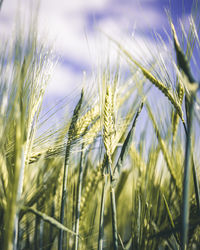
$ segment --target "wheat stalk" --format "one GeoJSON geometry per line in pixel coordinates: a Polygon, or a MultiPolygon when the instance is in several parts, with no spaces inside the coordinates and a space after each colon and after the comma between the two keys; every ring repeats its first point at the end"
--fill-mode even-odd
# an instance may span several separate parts
{"type": "Polygon", "coordinates": [[[114,143],[115,133],[115,127],[114,106],[114,95],[113,90],[110,85],[107,85],[105,99],[104,108],[103,119],[104,131],[103,135],[104,143],[106,151],[108,158],[108,170],[110,173],[110,190],[111,200],[112,218],[113,238],[113,246],[115,250],[119,249],[118,248],[118,242],[117,225],[116,204],[115,197],[115,193],[113,185],[114,178],[113,177],[112,160],[111,158],[113,153],[116,146],[114,143]]]}
{"type": "MultiPolygon", "coordinates": [[[[61,205],[60,212],[60,223],[63,224],[64,222],[64,216],[66,203],[67,187],[67,180],[68,174],[69,160],[72,143],[76,135],[76,131],[75,129],[77,120],[78,120],[79,115],[81,107],[83,100],[83,91],[82,89],[81,95],[79,101],[76,106],[74,110],[74,111],[69,129],[68,134],[68,138],[65,155],[64,168],[63,180],[62,193],[61,205]]],[[[61,250],[62,250],[63,244],[63,230],[60,230],[58,244],[58,249],[61,250]]]]}

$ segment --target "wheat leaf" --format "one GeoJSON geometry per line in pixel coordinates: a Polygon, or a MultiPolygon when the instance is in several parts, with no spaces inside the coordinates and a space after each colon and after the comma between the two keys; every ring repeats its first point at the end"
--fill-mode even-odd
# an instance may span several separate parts
{"type": "Polygon", "coordinates": [[[51,217],[46,214],[39,211],[31,207],[29,207],[23,206],[22,209],[23,210],[26,212],[30,212],[40,217],[45,221],[49,223],[59,229],[72,234],[80,237],[81,239],[80,235],[77,234],[63,225],[55,219],[51,217]]]}
{"type": "MultiPolygon", "coordinates": [[[[133,140],[134,130],[134,129],[136,125],[136,123],[140,113],[141,113],[143,106],[143,101],[140,106],[141,107],[139,107],[134,119],[130,130],[123,144],[119,158],[116,165],[115,170],[118,170],[119,173],[120,171],[120,169],[122,165],[123,160],[125,159],[127,155],[131,144],[133,140]]],[[[115,173],[115,172],[114,170],[114,175],[115,173]]]]}

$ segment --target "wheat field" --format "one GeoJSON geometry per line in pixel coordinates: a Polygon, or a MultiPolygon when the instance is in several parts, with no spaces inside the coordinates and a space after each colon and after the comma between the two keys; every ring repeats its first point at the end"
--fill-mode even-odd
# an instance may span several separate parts
{"type": "MultiPolygon", "coordinates": [[[[0,182],[0,248],[5,250],[52,249],[88,249],[136,249],[140,250],[157,249],[200,249],[200,212],[199,169],[200,164],[199,145],[200,118],[199,107],[199,75],[200,41],[199,32],[200,22],[198,14],[192,13],[189,20],[189,28],[185,31],[184,26],[176,27],[169,16],[169,26],[171,31],[168,35],[168,45],[164,56],[158,51],[153,57],[153,62],[138,60],[124,45],[105,34],[118,53],[120,58],[126,62],[129,77],[124,77],[119,63],[112,69],[108,62],[97,74],[96,83],[99,87],[99,92],[87,99],[87,89],[82,88],[78,101],[65,120],[55,126],[50,117],[57,112],[50,111],[45,118],[41,116],[44,94],[54,67],[54,60],[51,50],[40,42],[37,36],[37,30],[34,25],[30,25],[28,36],[23,35],[22,30],[18,29],[11,43],[1,41],[0,54],[0,182]],[[159,99],[154,97],[159,94],[159,99]]],[[[166,41],[157,36],[157,42],[161,48],[166,41]]]]}

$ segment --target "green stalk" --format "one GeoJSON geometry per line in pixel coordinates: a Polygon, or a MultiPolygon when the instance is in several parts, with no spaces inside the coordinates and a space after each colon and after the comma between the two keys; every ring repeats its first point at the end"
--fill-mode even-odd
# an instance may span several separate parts
{"type": "MultiPolygon", "coordinates": [[[[21,140],[21,146],[20,144],[21,150],[21,165],[19,171],[18,187],[17,190],[16,202],[19,203],[21,196],[22,193],[24,176],[26,152],[24,152],[24,147],[26,143],[26,138],[25,140],[24,131],[26,134],[26,129],[24,123],[25,125],[24,119],[26,116],[26,111],[25,111],[27,104],[27,98],[25,101],[23,100],[25,96],[26,98],[26,92],[24,89],[24,81],[26,74],[27,67],[26,66],[26,62],[25,58],[24,58],[22,66],[20,69],[19,83],[18,98],[20,113],[19,122],[20,120],[21,140]]],[[[14,231],[13,250],[17,250],[18,231],[19,217],[18,213],[19,211],[16,212],[15,220],[14,231]]]]}
{"type": "Polygon", "coordinates": [[[112,219],[112,223],[113,239],[113,248],[114,250],[118,250],[118,241],[117,224],[117,213],[116,206],[115,193],[113,185],[113,182],[115,182],[114,178],[113,180],[113,176],[111,166],[111,160],[109,160],[108,165],[108,167],[110,171],[110,193],[111,203],[112,219]]]}
{"type": "Polygon", "coordinates": [[[9,181],[9,186],[7,204],[7,210],[5,214],[5,218],[4,223],[5,227],[4,244],[4,248],[2,249],[9,250],[13,250],[14,245],[13,244],[13,237],[15,225],[15,221],[16,215],[18,211],[17,204],[17,196],[19,183],[20,167],[21,169],[22,159],[21,157],[22,153],[22,141],[21,126],[20,111],[19,104],[15,102],[16,108],[15,112],[16,118],[16,123],[15,134],[16,132],[15,139],[15,159],[14,172],[12,176],[9,181]]]}
{"type": "MultiPolygon", "coordinates": [[[[35,217],[35,221],[34,236],[34,249],[37,250],[38,248],[38,244],[39,240],[37,239],[39,239],[38,235],[39,237],[39,230],[40,220],[41,220],[39,216],[37,214],[35,217]]],[[[40,201],[41,200],[37,201],[36,206],[37,210],[39,210],[40,205],[40,201]]],[[[39,187],[40,184],[39,177],[37,181],[37,186],[39,187]]]]}
{"type": "MultiPolygon", "coordinates": [[[[30,235],[27,233],[26,238],[25,249],[30,249],[30,235]]],[[[26,220],[26,232],[28,232],[29,232],[30,228],[28,220],[28,217],[26,220]]],[[[19,249],[18,247],[17,249],[19,249]]]]}
{"type": "MultiPolygon", "coordinates": [[[[195,192],[195,196],[198,210],[200,213],[200,193],[199,182],[196,170],[196,166],[195,166],[193,157],[193,153],[191,151],[192,156],[191,160],[192,168],[193,180],[195,192]]],[[[189,99],[186,94],[185,99],[185,105],[187,121],[187,125],[186,136],[188,136],[189,131],[188,127],[192,125],[189,125],[191,116],[190,111],[191,113],[191,108],[194,109],[194,100],[192,100],[193,97],[195,99],[196,94],[194,94],[190,96],[191,100],[191,102],[189,99]]],[[[192,115],[193,117],[193,112],[192,115]]]]}
{"type": "Polygon", "coordinates": [[[190,184],[191,168],[192,164],[191,159],[192,152],[191,147],[192,147],[191,143],[192,129],[192,125],[194,109],[194,103],[193,98],[194,100],[194,94],[190,96],[189,114],[188,112],[189,117],[188,122],[188,131],[186,141],[185,160],[184,168],[184,172],[183,191],[183,196],[182,213],[182,217],[181,236],[181,249],[183,250],[187,249],[188,239],[189,220],[190,202],[189,198],[190,192],[190,184]]]}
{"type": "Polygon", "coordinates": [[[194,162],[193,155],[192,158],[192,163],[193,179],[195,191],[195,195],[197,204],[198,211],[200,212],[200,193],[199,182],[197,174],[196,169],[194,162]]]}
{"type": "MultiPolygon", "coordinates": [[[[63,180],[62,193],[61,203],[60,216],[60,223],[63,224],[64,222],[64,216],[66,203],[67,193],[67,182],[69,163],[69,158],[71,150],[72,143],[73,143],[76,132],[75,130],[76,124],[80,111],[83,99],[83,90],[82,90],[80,99],[75,108],[74,111],[72,119],[68,133],[68,139],[65,153],[64,170],[63,180]]],[[[61,229],[59,233],[58,246],[58,250],[62,250],[63,234],[63,230],[61,229]]]]}
{"type": "MultiPolygon", "coordinates": [[[[60,223],[62,224],[64,223],[64,219],[65,205],[67,194],[67,178],[68,174],[69,160],[70,151],[71,143],[68,143],[66,149],[65,160],[64,169],[63,182],[62,193],[61,204],[60,219],[60,223]]],[[[59,234],[58,247],[59,250],[62,250],[63,234],[63,230],[60,230],[59,234]]]]}
{"type": "Polygon", "coordinates": [[[106,194],[107,178],[108,180],[107,173],[104,178],[104,181],[102,185],[103,186],[102,191],[101,201],[100,216],[99,228],[98,245],[98,250],[102,250],[103,248],[103,243],[104,227],[104,214],[105,202],[106,194]]]}
{"type": "Polygon", "coordinates": [[[44,222],[41,218],[39,226],[39,249],[43,249],[43,245],[44,231],[44,222]]]}
{"type": "MultiPolygon", "coordinates": [[[[53,243],[53,227],[54,226],[50,225],[49,240],[50,244],[48,250],[51,250],[53,243]]],[[[51,217],[54,218],[55,216],[55,203],[54,199],[53,199],[51,207],[51,217]]],[[[56,186],[54,189],[53,197],[55,197],[56,193],[56,186]]]]}
{"type": "Polygon", "coordinates": [[[79,236],[78,238],[79,228],[80,212],[81,195],[82,191],[83,175],[83,168],[84,158],[84,154],[83,150],[84,148],[84,144],[82,145],[81,158],[80,167],[79,171],[78,186],[78,192],[77,203],[76,216],[76,220],[75,231],[77,235],[76,234],[75,245],[75,250],[78,250],[79,236]]]}
{"type": "Polygon", "coordinates": [[[3,1],[4,0],[0,0],[0,9],[1,9],[3,1]]]}
{"type": "Polygon", "coordinates": [[[113,238],[113,246],[114,250],[117,250],[118,248],[118,240],[117,225],[117,218],[116,205],[115,196],[115,192],[113,187],[110,187],[111,202],[112,216],[112,222],[113,238]]]}
{"type": "MultiPolygon", "coordinates": [[[[21,161],[21,165],[19,177],[19,181],[17,195],[17,202],[19,202],[21,197],[23,185],[24,174],[25,166],[25,159],[23,147],[22,145],[21,161]]],[[[14,237],[13,250],[17,250],[18,235],[19,221],[19,211],[17,211],[16,214],[15,218],[14,233],[14,237]]]]}

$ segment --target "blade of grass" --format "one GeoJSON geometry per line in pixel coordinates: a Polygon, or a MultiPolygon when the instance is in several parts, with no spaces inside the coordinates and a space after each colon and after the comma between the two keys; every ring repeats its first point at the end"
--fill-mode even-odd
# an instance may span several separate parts
{"type": "Polygon", "coordinates": [[[132,142],[133,141],[134,129],[136,125],[136,123],[140,113],[141,113],[143,106],[143,102],[142,102],[136,113],[130,130],[124,142],[121,150],[120,155],[117,162],[114,172],[114,176],[116,170],[117,170],[119,174],[122,166],[123,161],[126,157],[127,155],[132,142]]]}
{"type": "MultiPolygon", "coordinates": [[[[110,188],[111,202],[112,218],[112,222],[113,238],[113,248],[114,250],[118,250],[118,241],[117,224],[117,212],[116,208],[115,193],[114,189],[110,183],[110,188]]],[[[112,177],[110,173],[110,182],[112,183],[112,177]]],[[[108,167],[111,168],[111,166],[108,167]]],[[[109,164],[110,166],[110,163],[109,164]]]]}
{"type": "MultiPolygon", "coordinates": [[[[80,211],[80,207],[82,191],[83,175],[84,156],[84,151],[83,153],[84,148],[84,144],[82,144],[81,158],[79,171],[78,184],[78,192],[77,190],[78,195],[77,199],[76,216],[76,220],[75,231],[77,235],[79,234],[79,227],[80,211]]],[[[77,237],[76,235],[75,244],[75,250],[78,250],[78,246],[79,240],[78,235],[77,237]]]]}
{"type": "Polygon", "coordinates": [[[31,207],[22,206],[24,207],[20,208],[25,212],[30,212],[40,217],[42,220],[47,222],[54,226],[58,229],[62,229],[64,231],[76,236],[80,237],[80,235],[78,235],[74,232],[66,227],[60,223],[60,222],[44,213],[41,212],[31,207]]]}
{"type": "Polygon", "coordinates": [[[192,164],[192,147],[191,142],[192,130],[193,110],[193,100],[191,100],[189,112],[189,116],[188,131],[186,139],[185,159],[184,168],[184,173],[183,188],[183,192],[182,211],[182,217],[181,236],[181,249],[185,250],[186,248],[187,250],[188,238],[189,219],[190,203],[190,180],[192,164]]]}
{"type": "MultiPolygon", "coordinates": [[[[169,208],[167,201],[164,195],[163,193],[163,195],[164,203],[166,208],[169,219],[172,229],[176,228],[175,227],[175,226],[172,215],[169,208]]],[[[180,240],[177,234],[175,233],[174,235],[176,240],[178,244],[180,244],[180,240]]]]}
{"type": "Polygon", "coordinates": [[[104,209],[105,205],[106,191],[107,181],[108,177],[106,173],[104,177],[104,182],[102,184],[103,187],[102,190],[101,202],[100,215],[99,230],[98,243],[98,250],[102,250],[103,248],[103,244],[104,228],[104,209]]]}
{"type": "MultiPolygon", "coordinates": [[[[61,201],[60,216],[60,223],[63,224],[64,222],[64,216],[66,203],[67,193],[67,179],[68,175],[69,159],[73,138],[75,135],[75,129],[76,123],[78,119],[81,107],[83,100],[83,90],[82,90],[80,98],[74,110],[71,123],[69,128],[68,135],[68,139],[65,153],[64,170],[63,180],[62,193],[61,201]]],[[[60,250],[62,250],[63,234],[63,230],[61,229],[59,233],[58,248],[60,250]]]]}

